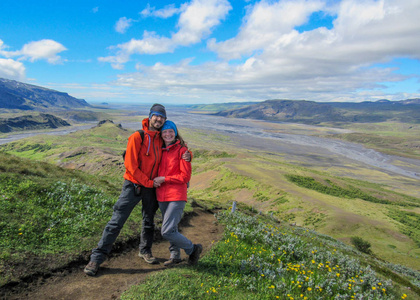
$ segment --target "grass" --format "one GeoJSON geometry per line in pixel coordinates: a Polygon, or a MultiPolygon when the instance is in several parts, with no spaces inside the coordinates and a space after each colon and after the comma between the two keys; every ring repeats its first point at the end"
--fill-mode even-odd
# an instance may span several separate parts
{"type": "MultiPolygon", "coordinates": [[[[31,274],[33,267],[40,273],[40,266],[31,266],[30,263],[35,257],[38,263],[42,260],[51,267],[57,267],[70,262],[84,252],[89,251],[98,241],[105,225],[112,213],[112,208],[118,196],[121,187],[100,178],[82,172],[64,169],[50,164],[21,158],[0,152],[0,279],[0,285],[16,279],[21,271],[25,275],[31,274]],[[24,270],[17,270],[16,266],[27,260],[24,270]]],[[[141,221],[141,212],[138,208],[132,215],[121,235],[121,241],[138,236],[138,225],[141,221]]]]}
{"type": "Polygon", "coordinates": [[[404,268],[398,270],[398,266],[385,265],[379,260],[373,259],[334,239],[303,228],[282,225],[263,215],[250,216],[243,212],[232,213],[225,210],[217,217],[226,227],[223,239],[217,243],[207,255],[201,259],[197,267],[174,268],[149,277],[144,284],[132,287],[121,296],[122,300],[137,299],[268,299],[402,299],[419,296],[419,287],[420,273],[404,268]],[[381,274],[396,272],[400,283],[394,282],[381,274]]]}
{"type": "MultiPolygon", "coordinates": [[[[279,192],[274,188],[268,185],[261,184],[259,181],[253,178],[239,174],[219,164],[217,170],[218,175],[210,184],[207,188],[198,190],[194,188],[188,193],[191,197],[218,204],[225,204],[237,199],[234,196],[244,190],[248,192],[249,196],[257,203],[264,203],[269,201],[273,201],[277,204],[285,202],[285,194],[279,192]]],[[[195,164],[199,165],[195,168],[198,172],[202,162],[196,157],[198,161],[194,160],[195,164]]],[[[208,166],[201,169],[203,170],[208,170],[208,166]]],[[[194,151],[195,156],[196,151],[194,151]]]]}
{"type": "Polygon", "coordinates": [[[415,242],[418,247],[420,247],[420,214],[415,212],[395,209],[390,209],[388,215],[390,217],[394,220],[398,222],[401,232],[408,236],[415,242]]]}
{"type": "Polygon", "coordinates": [[[285,177],[290,181],[302,187],[314,190],[319,192],[338,197],[352,199],[358,198],[367,201],[375,203],[414,207],[420,207],[420,204],[416,198],[397,193],[393,193],[387,192],[388,195],[381,194],[381,198],[372,195],[372,191],[368,192],[363,190],[360,188],[350,184],[346,184],[346,186],[341,186],[329,179],[323,179],[324,183],[312,177],[290,174],[286,174],[285,177]],[[395,198],[401,198],[404,200],[395,201],[395,198]]]}
{"type": "Polygon", "coordinates": [[[99,127],[95,127],[91,129],[78,131],[64,136],[58,136],[40,135],[25,139],[5,144],[0,146],[0,150],[20,157],[47,162],[65,167],[86,170],[90,173],[101,176],[107,181],[111,181],[115,184],[119,184],[124,171],[122,155],[130,132],[111,123],[105,123],[99,127]]]}

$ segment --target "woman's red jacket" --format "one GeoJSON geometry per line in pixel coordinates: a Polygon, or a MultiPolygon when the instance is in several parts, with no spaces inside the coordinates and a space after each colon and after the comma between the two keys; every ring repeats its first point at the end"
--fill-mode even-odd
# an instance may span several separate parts
{"type": "Polygon", "coordinates": [[[187,183],[190,181],[192,172],[191,163],[184,160],[182,156],[188,149],[180,144],[179,140],[177,142],[167,147],[162,149],[162,159],[159,167],[158,176],[165,176],[165,182],[161,184],[161,186],[156,189],[157,200],[161,202],[176,201],[187,201],[187,183]]]}

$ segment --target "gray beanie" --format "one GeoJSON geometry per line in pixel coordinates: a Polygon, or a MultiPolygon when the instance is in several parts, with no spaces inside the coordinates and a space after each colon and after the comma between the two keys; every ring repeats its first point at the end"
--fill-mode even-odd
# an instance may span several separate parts
{"type": "Polygon", "coordinates": [[[153,105],[150,110],[149,117],[150,119],[153,115],[157,115],[162,117],[166,119],[166,111],[164,106],[156,103],[156,104],[153,105]]]}

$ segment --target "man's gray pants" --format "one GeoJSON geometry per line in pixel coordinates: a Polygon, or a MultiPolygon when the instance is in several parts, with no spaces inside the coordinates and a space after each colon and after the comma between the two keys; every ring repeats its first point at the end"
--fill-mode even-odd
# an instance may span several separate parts
{"type": "Polygon", "coordinates": [[[178,231],[178,225],[181,220],[183,212],[185,207],[186,201],[172,201],[168,202],[159,202],[159,206],[162,213],[162,226],[161,231],[162,237],[170,242],[170,258],[180,259],[180,249],[184,249],[185,253],[189,255],[193,252],[194,246],[192,242],[180,233],[178,231]]]}
{"type": "Polygon", "coordinates": [[[154,217],[158,208],[158,204],[156,198],[156,193],[154,188],[149,188],[141,187],[141,194],[137,196],[135,192],[134,184],[127,180],[125,180],[118,200],[113,207],[114,211],[110,221],[107,224],[105,228],[101,239],[98,244],[97,248],[93,249],[90,260],[100,264],[104,262],[107,256],[112,250],[112,246],[117,238],[122,228],[135,206],[142,200],[142,215],[143,219],[142,223],[141,242],[140,240],[139,250],[141,254],[150,253],[154,236],[154,217]]]}

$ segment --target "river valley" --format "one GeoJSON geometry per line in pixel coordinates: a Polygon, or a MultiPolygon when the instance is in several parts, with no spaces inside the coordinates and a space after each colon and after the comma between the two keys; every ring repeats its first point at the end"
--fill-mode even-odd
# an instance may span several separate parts
{"type": "MultiPolygon", "coordinates": [[[[327,134],[339,134],[346,130],[335,128],[324,128],[302,124],[280,123],[243,119],[228,118],[208,115],[189,113],[180,109],[170,110],[169,119],[174,121],[182,131],[195,130],[203,131],[209,134],[226,136],[234,146],[252,151],[268,153],[272,155],[281,156],[286,162],[310,168],[328,171],[337,176],[345,176],[385,184],[395,188],[409,188],[409,193],[414,196],[420,197],[420,160],[388,155],[367,148],[361,145],[323,137],[327,134]],[[323,134],[318,134],[321,129],[323,134]]],[[[6,143],[38,134],[49,134],[60,135],[93,127],[98,123],[94,123],[81,126],[76,125],[69,128],[52,130],[48,132],[28,132],[10,135],[0,139],[0,144],[6,143]]],[[[123,128],[135,130],[140,128],[140,117],[138,122],[120,122],[123,128]]],[[[217,141],[209,141],[209,143],[217,143],[217,141]]]]}

